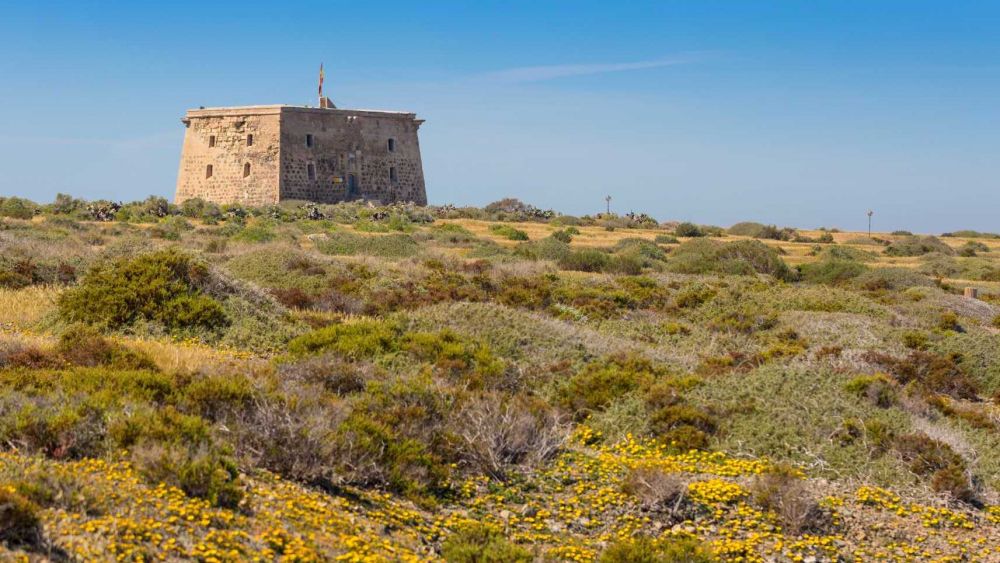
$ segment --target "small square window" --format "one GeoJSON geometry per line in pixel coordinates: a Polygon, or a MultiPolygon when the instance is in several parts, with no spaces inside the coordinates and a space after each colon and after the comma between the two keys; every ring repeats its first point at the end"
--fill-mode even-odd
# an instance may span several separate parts
{"type": "Polygon", "coordinates": [[[252,146],[254,141],[253,134],[248,134],[246,140],[246,145],[248,146],[252,146]]]}
{"type": "Polygon", "coordinates": [[[394,152],[395,150],[395,139],[391,138],[387,140],[387,148],[389,152],[394,152]]]}
{"type": "Polygon", "coordinates": [[[216,146],[216,136],[212,134],[209,138],[209,147],[212,148],[216,146]]]}
{"type": "Polygon", "coordinates": [[[306,147],[312,148],[314,143],[313,135],[311,134],[307,134],[305,138],[305,141],[306,147]]]}
{"type": "Polygon", "coordinates": [[[206,173],[205,177],[210,179],[213,175],[213,165],[209,164],[211,165],[207,165],[206,169],[206,173]]]}
{"type": "Polygon", "coordinates": [[[250,175],[251,169],[251,165],[250,163],[246,163],[244,164],[243,173],[243,177],[247,177],[250,175]]]}

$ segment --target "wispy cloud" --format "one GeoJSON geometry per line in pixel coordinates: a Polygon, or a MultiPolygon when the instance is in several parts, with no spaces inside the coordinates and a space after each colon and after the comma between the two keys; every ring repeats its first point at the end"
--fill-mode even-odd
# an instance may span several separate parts
{"type": "Polygon", "coordinates": [[[549,65],[519,67],[489,72],[476,75],[474,79],[484,81],[502,83],[516,83],[535,82],[567,77],[599,74],[656,68],[694,63],[705,58],[705,53],[690,53],[666,58],[644,61],[617,63],[601,63],[549,65]]]}

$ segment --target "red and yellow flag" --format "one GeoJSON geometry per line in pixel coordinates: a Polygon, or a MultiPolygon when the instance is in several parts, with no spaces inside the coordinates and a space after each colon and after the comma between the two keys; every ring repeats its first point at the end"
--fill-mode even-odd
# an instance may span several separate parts
{"type": "Polygon", "coordinates": [[[323,84],[325,76],[322,62],[319,71],[319,78],[318,95],[322,98],[323,84]]]}

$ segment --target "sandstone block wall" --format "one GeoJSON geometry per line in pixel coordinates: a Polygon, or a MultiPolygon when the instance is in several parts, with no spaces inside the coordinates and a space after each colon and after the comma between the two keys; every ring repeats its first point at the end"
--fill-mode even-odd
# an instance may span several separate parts
{"type": "Polygon", "coordinates": [[[187,127],[181,158],[175,199],[177,203],[196,197],[217,203],[238,203],[257,206],[277,203],[279,199],[280,157],[280,112],[276,109],[247,109],[238,113],[214,110],[199,110],[190,113],[184,120],[187,127]],[[252,134],[252,143],[247,142],[252,134]]]}
{"type": "Polygon", "coordinates": [[[425,206],[426,194],[417,132],[421,122],[412,113],[282,106],[190,110],[183,121],[187,127],[177,184],[176,201],[197,197],[218,203],[271,204],[290,199],[331,203],[354,199],[376,200],[381,202],[412,201],[425,206]],[[254,135],[252,144],[247,143],[247,135],[254,135]]]}

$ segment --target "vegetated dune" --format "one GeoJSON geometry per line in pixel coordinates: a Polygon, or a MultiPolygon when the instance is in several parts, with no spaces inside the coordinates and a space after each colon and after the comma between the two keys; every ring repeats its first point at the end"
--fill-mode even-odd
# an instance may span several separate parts
{"type": "Polygon", "coordinates": [[[614,561],[997,560],[1000,556],[1000,284],[997,237],[971,231],[935,237],[800,230],[748,222],[725,229],[684,222],[660,224],[646,215],[568,217],[508,199],[483,208],[289,204],[264,210],[191,201],[177,208],[156,197],[116,207],[62,196],[51,205],[0,197],[0,551],[4,558],[99,560],[283,560],[614,561]],[[978,299],[962,295],[968,285],[979,289],[978,299]]]}

